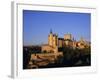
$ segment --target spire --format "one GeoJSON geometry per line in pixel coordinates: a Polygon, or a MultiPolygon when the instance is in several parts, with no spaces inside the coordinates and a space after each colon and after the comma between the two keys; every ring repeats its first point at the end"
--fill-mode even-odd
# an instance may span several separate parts
{"type": "Polygon", "coordinates": [[[52,34],[52,29],[50,29],[50,33],[52,34]]]}

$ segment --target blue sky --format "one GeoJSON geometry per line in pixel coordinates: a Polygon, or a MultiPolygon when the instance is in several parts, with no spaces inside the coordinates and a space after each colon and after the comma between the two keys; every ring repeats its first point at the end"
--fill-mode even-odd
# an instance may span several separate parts
{"type": "Polygon", "coordinates": [[[90,41],[91,36],[90,34],[91,28],[90,30],[91,26],[91,14],[89,13],[83,13],[67,12],[58,12],[42,11],[37,11],[27,10],[23,10],[23,39],[24,45],[37,45],[44,44],[48,42],[48,35],[50,32],[50,30],[51,28],[53,33],[57,33],[59,37],[64,37],[64,34],[70,33],[76,40],[79,40],[81,36],[82,37],[88,41],[90,41]]]}

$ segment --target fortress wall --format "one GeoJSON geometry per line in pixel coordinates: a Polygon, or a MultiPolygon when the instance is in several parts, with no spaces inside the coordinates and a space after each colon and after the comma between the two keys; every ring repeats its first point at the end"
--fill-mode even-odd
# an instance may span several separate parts
{"type": "Polygon", "coordinates": [[[63,53],[61,52],[57,52],[59,53],[38,53],[34,54],[36,53],[31,54],[31,60],[41,58],[47,58],[52,57],[50,58],[56,57],[61,55],[62,57],[63,55],[63,53]]]}

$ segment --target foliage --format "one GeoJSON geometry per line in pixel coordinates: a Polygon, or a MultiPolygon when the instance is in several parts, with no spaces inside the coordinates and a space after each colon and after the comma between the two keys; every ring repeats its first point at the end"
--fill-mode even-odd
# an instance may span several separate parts
{"type": "Polygon", "coordinates": [[[64,65],[73,66],[78,66],[85,65],[83,66],[87,65],[90,65],[91,63],[91,53],[90,55],[91,51],[90,47],[85,48],[81,49],[75,48],[77,49],[74,49],[70,47],[63,47],[58,49],[60,50],[58,51],[62,51],[63,53],[63,57],[64,55],[63,59],[63,63],[64,65]],[[81,63],[80,64],[77,62],[81,61],[81,63]],[[78,63],[78,64],[77,65],[77,63],[78,63]]]}

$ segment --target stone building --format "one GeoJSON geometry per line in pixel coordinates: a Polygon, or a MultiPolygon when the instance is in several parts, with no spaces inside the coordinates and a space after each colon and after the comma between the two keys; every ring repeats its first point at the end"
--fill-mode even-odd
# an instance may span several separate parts
{"type": "Polygon", "coordinates": [[[42,52],[45,52],[43,51],[48,52],[57,52],[57,50],[59,47],[68,46],[72,46],[73,44],[72,39],[72,35],[70,34],[66,34],[65,33],[64,38],[58,38],[58,35],[53,33],[51,29],[50,31],[50,34],[48,36],[48,44],[46,44],[42,45],[42,52]]]}
{"type": "Polygon", "coordinates": [[[63,47],[64,45],[64,38],[58,38],[58,47],[63,47]]]}
{"type": "Polygon", "coordinates": [[[65,34],[64,37],[65,40],[72,40],[72,35],[70,34],[65,34]]]}
{"type": "Polygon", "coordinates": [[[58,56],[63,57],[63,52],[61,52],[63,51],[59,52],[58,48],[63,47],[70,47],[74,49],[79,48],[77,49],[82,49],[88,46],[90,46],[90,43],[88,43],[82,38],[78,41],[77,41],[73,39],[72,40],[72,35],[70,34],[66,34],[65,33],[64,38],[59,38],[57,34],[53,34],[52,31],[51,29],[49,36],[48,34],[48,44],[43,44],[41,47],[42,53],[34,54],[35,53],[31,54],[31,55],[29,63],[29,67],[32,68],[34,67],[37,68],[40,66],[45,66],[51,63],[55,63],[55,61],[60,57],[58,56]]]}
{"type": "Polygon", "coordinates": [[[51,29],[49,36],[48,34],[48,45],[49,45],[55,48],[58,44],[58,35],[57,34],[53,34],[51,29]]]}
{"type": "Polygon", "coordinates": [[[86,41],[82,38],[78,41],[75,41],[71,34],[66,34],[65,33],[64,38],[59,38],[58,35],[53,33],[51,29],[50,32],[50,34],[48,36],[48,44],[46,44],[42,45],[42,52],[44,52],[44,51],[49,53],[50,52],[54,52],[55,54],[55,50],[56,52],[58,48],[63,47],[71,47],[75,49],[76,48],[82,49],[86,47],[87,45],[86,41]]]}
{"type": "Polygon", "coordinates": [[[53,53],[54,51],[54,49],[51,45],[45,44],[43,45],[42,46],[42,52],[44,52],[47,53],[45,52],[49,53],[53,53]]]}
{"type": "Polygon", "coordinates": [[[49,36],[48,34],[48,44],[46,44],[42,45],[42,52],[44,52],[44,51],[49,53],[50,52],[55,52],[53,53],[57,52],[58,44],[58,35],[57,34],[53,34],[51,29],[49,36]]]}

